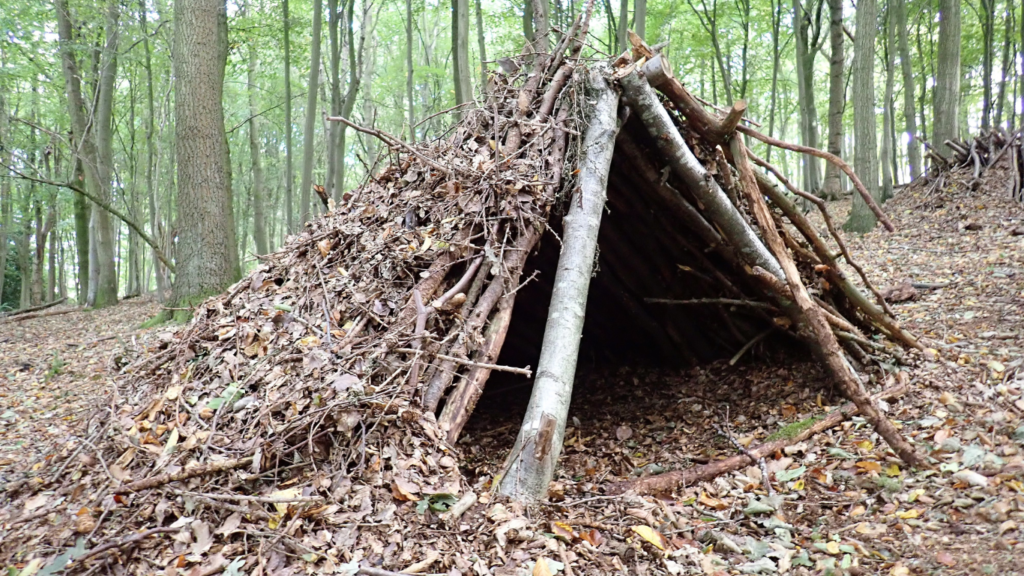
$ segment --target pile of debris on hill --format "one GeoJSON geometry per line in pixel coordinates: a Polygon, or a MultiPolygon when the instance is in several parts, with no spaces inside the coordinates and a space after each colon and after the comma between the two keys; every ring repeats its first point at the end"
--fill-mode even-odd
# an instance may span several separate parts
{"type": "Polygon", "coordinates": [[[944,142],[950,153],[948,158],[931,147],[926,154],[932,162],[927,177],[935,188],[942,188],[944,181],[951,178],[956,181],[962,181],[972,191],[977,190],[982,185],[983,175],[995,166],[1004,180],[1009,197],[1019,202],[1024,202],[1024,129],[1010,132],[1001,127],[982,130],[969,141],[958,139],[944,142]]]}
{"type": "MultiPolygon", "coordinates": [[[[117,392],[64,454],[6,487],[0,561],[34,573],[241,574],[440,572],[491,574],[484,552],[496,548],[510,574],[541,557],[560,557],[566,571],[588,572],[588,558],[631,549],[630,562],[650,563],[665,546],[645,531],[604,539],[545,538],[550,526],[517,502],[496,504],[486,485],[469,486],[461,474],[455,442],[494,370],[531,376],[533,369],[498,363],[531,260],[556,259],[570,224],[561,215],[593,201],[585,181],[608,183],[596,201],[612,209],[601,229],[599,268],[591,290],[617,304],[587,322],[587,339],[614,348],[626,334],[685,366],[738,355],[762,339],[798,358],[813,353],[834,385],[855,403],[828,421],[833,423],[859,410],[902,459],[919,464],[920,456],[880,412],[862,386],[861,376],[879,357],[922,346],[900,326],[835,233],[825,240],[757,164],[799,194],[773,167],[751,155],[738,132],[790,149],[806,150],[765,137],[744,124],[742,102],[722,117],[707,111],[671,76],[666,59],[635,38],[634,49],[607,67],[584,68],[580,56],[593,2],[550,52],[524,50],[516,76],[493,75],[483,101],[442,140],[412,146],[372,129],[392,149],[391,165],[350,193],[227,292],[204,303],[186,327],[162,338],[122,371],[117,392]],[[608,163],[592,172],[594,125],[611,120],[608,163]],[[597,119],[591,105],[596,84],[605,84],[603,96],[624,97],[608,118],[597,119]],[[842,259],[857,271],[866,292],[843,273],[842,259]]],[[[679,471],[606,488],[612,491],[668,491],[695,476],[679,471]]],[[[527,438],[536,458],[557,461],[565,419],[547,435],[527,438]]],[[[753,447],[730,465],[745,466],[773,447],[753,447]]],[[[523,306],[524,325],[547,307],[534,301],[523,306]]]]}

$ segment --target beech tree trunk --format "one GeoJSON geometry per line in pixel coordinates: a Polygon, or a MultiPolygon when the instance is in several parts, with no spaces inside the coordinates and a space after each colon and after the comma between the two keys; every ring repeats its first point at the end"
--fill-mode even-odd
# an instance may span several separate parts
{"type": "Polygon", "coordinates": [[[646,20],[647,0],[634,0],[634,32],[641,38],[646,40],[646,20]]]}
{"type": "Polygon", "coordinates": [[[895,20],[903,84],[904,112],[905,128],[908,139],[907,155],[911,179],[917,178],[923,170],[921,146],[917,127],[914,97],[915,93],[915,81],[913,67],[907,39],[908,32],[907,27],[906,0],[890,0],[895,20]]]}
{"type": "Polygon", "coordinates": [[[987,131],[991,126],[991,119],[993,111],[993,95],[992,76],[994,65],[994,36],[995,0],[980,0],[979,4],[982,29],[982,59],[983,63],[982,72],[983,95],[981,125],[982,129],[987,131]]]}
{"type": "Polygon", "coordinates": [[[406,94],[408,110],[409,136],[411,142],[416,142],[415,119],[415,101],[413,95],[414,74],[412,50],[413,45],[412,36],[413,23],[412,0],[406,0],[406,94]]]}
{"type": "Polygon", "coordinates": [[[605,205],[608,177],[618,129],[618,96],[604,78],[605,67],[594,66],[590,73],[588,90],[593,112],[583,143],[584,156],[580,161],[579,189],[564,219],[563,246],[557,269],[533,390],[521,430],[503,471],[499,492],[516,500],[539,501],[545,497],[560,453],[571,397],[589,287],[596,255],[598,234],[605,205]]]}
{"type": "Polygon", "coordinates": [[[249,127],[249,142],[252,179],[251,191],[253,206],[253,240],[257,254],[266,254],[270,251],[266,227],[264,177],[261,156],[261,150],[258,121],[259,107],[256,100],[256,81],[257,56],[255,44],[251,41],[248,48],[247,83],[248,100],[250,112],[249,127]]]}
{"type": "Polygon", "coordinates": [[[285,187],[284,206],[286,229],[282,237],[294,232],[294,199],[293,184],[294,180],[293,167],[292,122],[291,58],[290,43],[290,31],[289,0],[282,0],[283,20],[285,109],[284,108],[285,124],[285,187]]]}
{"type": "Polygon", "coordinates": [[[222,105],[224,76],[228,49],[226,0],[176,0],[174,6],[175,33],[173,46],[175,63],[175,133],[178,174],[178,255],[173,301],[178,307],[196,304],[210,295],[221,291],[240,277],[240,271],[232,201],[230,165],[222,105]]]}
{"type": "Polygon", "coordinates": [[[881,174],[882,181],[880,193],[880,200],[884,202],[893,196],[894,178],[894,171],[892,157],[895,146],[893,134],[894,112],[893,94],[894,88],[895,57],[894,53],[895,39],[894,24],[890,5],[886,7],[884,48],[885,64],[885,87],[883,105],[883,125],[880,156],[881,174]]]}
{"type": "MultiPolygon", "coordinates": [[[[828,0],[830,19],[829,29],[831,54],[830,59],[828,123],[828,152],[841,157],[843,137],[843,118],[846,101],[846,86],[844,70],[845,66],[843,22],[843,0],[828,0]]],[[[821,196],[827,199],[838,199],[842,190],[840,171],[833,163],[826,163],[825,173],[821,196]]]]}
{"type": "Polygon", "coordinates": [[[300,224],[307,222],[311,216],[310,195],[312,183],[314,158],[317,94],[319,84],[321,32],[322,28],[322,0],[313,0],[313,10],[312,39],[310,49],[310,64],[303,138],[303,161],[300,188],[300,224]]]}
{"type": "MultiPolygon", "coordinates": [[[[811,30],[811,16],[800,0],[793,0],[794,14],[794,39],[795,43],[799,114],[801,143],[812,148],[818,148],[817,108],[815,103],[813,73],[816,48],[808,36],[811,30]]],[[[817,194],[821,186],[821,178],[820,165],[815,158],[805,156],[801,158],[804,190],[817,194]]]]}
{"type": "MultiPolygon", "coordinates": [[[[0,147],[0,194],[0,306],[3,302],[3,291],[5,281],[9,247],[8,243],[12,218],[12,180],[8,176],[7,166],[10,165],[10,154],[6,147],[0,147]]],[[[6,141],[9,130],[9,121],[5,94],[6,86],[0,83],[0,141],[6,141]]]]}
{"type": "Polygon", "coordinates": [[[937,66],[934,93],[932,131],[931,141],[934,148],[944,156],[949,157],[953,151],[943,143],[947,140],[955,140],[959,134],[959,108],[961,73],[960,61],[961,51],[960,45],[961,27],[960,0],[939,0],[939,30],[937,66]]]}
{"type": "MultiPolygon", "coordinates": [[[[460,105],[472,100],[472,91],[470,75],[468,42],[469,32],[469,0],[451,0],[452,36],[452,51],[454,91],[456,104],[460,105]]],[[[464,114],[464,109],[460,109],[460,115],[464,114]]]]}
{"type": "MultiPolygon", "coordinates": [[[[874,79],[874,52],[877,29],[877,0],[860,0],[856,13],[856,33],[854,45],[854,58],[852,72],[852,97],[854,109],[854,169],[872,197],[877,200],[879,196],[877,139],[874,79]]],[[[850,216],[844,226],[847,231],[862,233],[873,229],[877,221],[876,217],[859,195],[854,195],[850,216]]]]}

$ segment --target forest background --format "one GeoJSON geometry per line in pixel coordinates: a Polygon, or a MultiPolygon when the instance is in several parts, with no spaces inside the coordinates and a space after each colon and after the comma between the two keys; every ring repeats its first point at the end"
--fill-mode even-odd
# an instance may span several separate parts
{"type": "MultiPolygon", "coordinates": [[[[338,201],[388,160],[388,150],[375,138],[324,118],[337,115],[413,142],[443,137],[453,121],[493,79],[488,71],[518,72],[514,57],[538,30],[566,30],[584,3],[564,0],[282,0],[10,0],[0,6],[0,309],[23,308],[66,297],[97,307],[153,291],[180,308],[227,286],[321,210],[315,186],[338,201]],[[196,185],[195,173],[181,170],[211,157],[222,158],[225,169],[196,185]],[[186,110],[183,95],[209,86],[222,87],[222,95],[190,93],[186,110]],[[194,103],[219,99],[223,116],[194,103]],[[228,145],[203,149],[199,132],[228,145]],[[220,14],[215,28],[207,28],[210,13],[220,14]]],[[[995,128],[1013,130],[1024,111],[1024,7],[1012,0],[600,0],[585,55],[598,59],[625,50],[627,28],[664,49],[678,76],[698,97],[723,108],[740,99],[748,103],[747,115],[767,134],[848,157],[872,194],[883,200],[947,152],[944,141],[995,128]]],[[[751,143],[752,148],[809,191],[834,200],[850,187],[844,176],[816,159],[751,143]]],[[[874,227],[874,217],[856,198],[846,230],[862,233],[874,227]]]]}

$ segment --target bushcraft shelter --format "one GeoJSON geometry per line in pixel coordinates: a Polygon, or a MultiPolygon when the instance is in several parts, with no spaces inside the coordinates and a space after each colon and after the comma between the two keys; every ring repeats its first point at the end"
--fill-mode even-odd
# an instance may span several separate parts
{"type": "MultiPolygon", "coordinates": [[[[481,100],[443,137],[414,145],[334,117],[387,143],[386,167],[350,193],[326,203],[325,212],[227,292],[198,307],[189,325],[165,337],[123,370],[118,395],[84,433],[98,448],[103,466],[78,467],[79,474],[28,480],[7,495],[25,500],[40,490],[54,490],[68,502],[56,524],[42,517],[25,521],[3,546],[6,559],[37,548],[69,552],[63,559],[77,574],[88,571],[121,549],[74,551],[75,538],[91,530],[90,519],[122,526],[126,534],[174,532],[181,517],[219,527],[232,513],[267,530],[316,530],[317,523],[386,534],[394,502],[436,502],[423,495],[470,493],[457,467],[456,441],[495,370],[532,377],[536,387],[571,385],[578,349],[608,362],[689,365],[740,356],[758,342],[796,356],[812,355],[900,456],[913,463],[918,455],[877,411],[861,385],[858,370],[878,356],[921,346],[900,327],[866,277],[851,259],[821,201],[798,190],[746,146],[746,139],[823,155],[762,136],[744,116],[742,102],[727,111],[706,110],[671,74],[667,59],[633,37],[633,49],[612,62],[588,64],[579,57],[589,22],[589,11],[546,54],[525,50],[514,75],[493,74],[481,100]],[[822,210],[830,234],[822,237],[796,204],[799,195],[822,210]],[[256,508],[240,507],[239,494],[255,495],[256,508]],[[577,316],[583,328],[557,324],[577,316]]],[[[533,466],[555,467],[569,399],[546,405],[536,391],[505,480],[515,473],[528,485],[533,466]]],[[[536,487],[502,486],[505,494],[537,497],[536,487]]],[[[169,541],[163,556],[170,563],[184,547],[169,541]]],[[[243,541],[227,532],[228,550],[239,553],[243,541]]],[[[474,495],[448,510],[460,513],[476,502],[474,495]]]]}

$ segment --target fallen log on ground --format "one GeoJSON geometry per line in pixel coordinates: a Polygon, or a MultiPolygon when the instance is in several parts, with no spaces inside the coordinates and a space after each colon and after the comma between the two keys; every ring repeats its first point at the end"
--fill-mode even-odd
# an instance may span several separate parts
{"type": "Polygon", "coordinates": [[[68,309],[33,313],[0,319],[0,323],[11,323],[40,318],[68,314],[74,312],[80,311],[83,309],[76,307],[68,309]]]}
{"type": "MultiPolygon", "coordinates": [[[[641,494],[662,494],[700,482],[712,480],[721,475],[752,465],[756,465],[758,459],[768,457],[785,448],[808,439],[839,424],[860,412],[854,403],[848,403],[835,410],[809,426],[790,436],[769,441],[748,449],[749,454],[741,454],[684,470],[673,471],[609,485],[605,491],[610,494],[620,494],[631,491],[641,494]]],[[[898,385],[883,391],[872,397],[873,401],[887,401],[903,395],[908,388],[904,385],[898,385]]],[[[770,479],[764,478],[762,482],[767,483],[770,479]]]]}
{"type": "Polygon", "coordinates": [[[0,320],[14,317],[46,309],[60,304],[66,301],[67,297],[66,296],[57,300],[26,308],[13,311],[6,314],[0,315],[0,320]]]}

